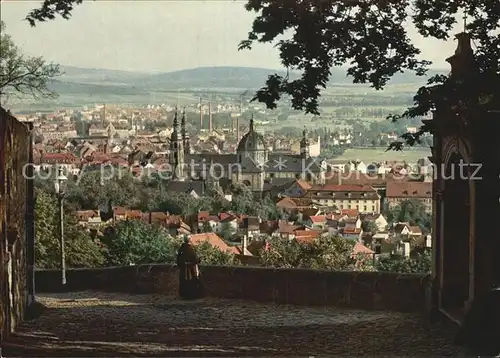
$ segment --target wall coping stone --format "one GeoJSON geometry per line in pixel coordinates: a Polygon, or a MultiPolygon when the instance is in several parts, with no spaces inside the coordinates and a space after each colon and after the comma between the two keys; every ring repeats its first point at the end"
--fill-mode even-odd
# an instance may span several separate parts
{"type": "MultiPolygon", "coordinates": [[[[267,302],[313,306],[337,306],[373,310],[386,310],[427,313],[428,287],[432,282],[430,274],[413,274],[382,272],[336,271],[294,268],[272,268],[253,266],[235,266],[201,265],[201,272],[205,295],[210,297],[244,299],[261,302],[267,302]]],[[[67,284],[63,287],[60,282],[60,269],[36,270],[36,287],[39,292],[65,292],[89,290],[97,290],[113,292],[153,293],[176,296],[178,291],[178,270],[174,264],[149,264],[141,265],[95,268],[76,268],[67,270],[67,284]]]]}

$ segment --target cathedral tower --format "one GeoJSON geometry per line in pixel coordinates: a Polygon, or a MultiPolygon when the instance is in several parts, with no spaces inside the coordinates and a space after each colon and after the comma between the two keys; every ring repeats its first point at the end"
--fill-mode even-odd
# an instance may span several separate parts
{"type": "Polygon", "coordinates": [[[189,135],[186,129],[186,112],[184,107],[181,122],[181,133],[182,137],[183,147],[184,154],[190,154],[190,140],[189,135]]]}
{"type": "Polygon", "coordinates": [[[306,128],[304,128],[302,138],[300,142],[300,154],[302,158],[309,158],[310,154],[310,145],[309,141],[307,137],[307,132],[306,128]]]}
{"type": "Polygon", "coordinates": [[[177,108],[175,111],[173,125],[173,130],[171,135],[170,150],[170,164],[172,165],[173,179],[180,180],[184,179],[184,157],[183,140],[182,135],[180,131],[177,114],[177,108]]]}

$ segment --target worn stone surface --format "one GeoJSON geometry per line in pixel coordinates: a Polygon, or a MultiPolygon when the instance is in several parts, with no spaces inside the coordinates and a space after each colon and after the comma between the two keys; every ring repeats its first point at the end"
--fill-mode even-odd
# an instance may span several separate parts
{"type": "MultiPolygon", "coordinates": [[[[251,300],[255,301],[313,306],[324,306],[425,313],[427,292],[429,283],[428,276],[374,272],[342,272],[300,269],[278,269],[258,267],[241,267],[201,266],[203,280],[206,284],[206,295],[210,297],[251,300]]],[[[67,292],[89,290],[150,294],[176,295],[178,283],[178,270],[171,265],[146,265],[97,269],[76,269],[67,271],[67,285],[60,287],[60,272],[45,270],[36,272],[37,292],[67,292]]]]}
{"type": "Polygon", "coordinates": [[[461,356],[460,350],[450,344],[452,333],[447,327],[427,324],[418,315],[380,311],[369,311],[328,308],[317,308],[208,298],[196,301],[184,301],[160,295],[135,295],[86,291],[77,293],[46,294],[37,298],[48,308],[34,321],[24,323],[4,348],[4,355],[10,357],[89,356],[313,356],[461,356]]]}
{"type": "Polygon", "coordinates": [[[28,302],[26,298],[29,293],[27,276],[28,268],[26,263],[30,261],[31,246],[27,246],[27,242],[32,242],[33,198],[32,181],[25,178],[31,174],[26,165],[30,160],[30,149],[31,137],[27,126],[16,119],[0,106],[0,341],[10,333],[22,319],[28,302]]]}

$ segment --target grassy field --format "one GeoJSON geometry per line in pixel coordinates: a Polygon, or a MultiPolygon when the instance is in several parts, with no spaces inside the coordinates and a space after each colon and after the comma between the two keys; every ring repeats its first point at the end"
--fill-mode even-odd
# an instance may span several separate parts
{"type": "Polygon", "coordinates": [[[347,161],[354,160],[359,160],[366,163],[385,161],[405,161],[409,163],[416,163],[418,159],[427,157],[432,155],[429,148],[409,148],[402,151],[386,151],[386,148],[356,148],[348,149],[343,153],[344,154],[334,159],[337,160],[347,161]]]}
{"type": "Polygon", "coordinates": [[[296,128],[301,131],[305,127],[310,130],[314,129],[323,128],[327,128],[331,130],[338,130],[349,129],[351,126],[344,123],[333,121],[330,119],[322,119],[312,122],[311,123],[310,118],[305,119],[299,119],[289,120],[281,122],[271,122],[265,125],[264,126],[263,131],[272,132],[281,129],[285,127],[296,128]]]}

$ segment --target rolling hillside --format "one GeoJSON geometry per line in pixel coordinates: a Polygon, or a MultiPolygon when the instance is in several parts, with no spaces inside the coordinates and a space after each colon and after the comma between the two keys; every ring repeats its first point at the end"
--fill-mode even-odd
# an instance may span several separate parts
{"type": "MultiPolygon", "coordinates": [[[[74,83],[87,84],[131,86],[145,90],[155,91],[185,89],[233,88],[242,89],[256,89],[263,86],[268,75],[277,73],[284,76],[286,72],[262,68],[238,67],[203,67],[165,73],[151,74],[132,72],[97,69],[91,69],[71,67],[63,67],[64,74],[57,80],[64,83],[74,83]]],[[[390,84],[419,84],[424,82],[424,78],[409,73],[395,75],[390,84]]],[[[340,68],[333,68],[330,85],[352,84],[352,80],[345,75],[345,71],[340,68]]],[[[298,78],[299,73],[290,73],[290,79],[298,78]]],[[[429,71],[430,76],[441,71],[429,71]]]]}
{"type": "MultiPolygon", "coordinates": [[[[264,85],[268,75],[278,72],[281,76],[287,73],[271,69],[243,67],[203,67],[165,73],[147,73],[61,66],[63,74],[49,84],[49,87],[59,94],[58,99],[27,99],[15,100],[12,104],[13,108],[57,108],[61,106],[77,106],[99,102],[126,103],[142,104],[147,103],[162,103],[179,100],[179,91],[184,93],[185,100],[189,102],[197,101],[198,91],[204,93],[209,92],[230,95],[244,94],[251,97],[256,90],[264,85]]],[[[341,68],[334,68],[327,91],[332,93],[348,91],[365,95],[372,92],[367,85],[353,85],[351,79],[346,77],[345,70],[341,68]]],[[[391,82],[387,89],[387,93],[395,92],[399,95],[407,93],[409,98],[417,87],[425,82],[425,78],[418,77],[412,74],[398,74],[391,82]]],[[[290,73],[290,79],[298,78],[299,73],[290,73]]],[[[444,71],[429,71],[430,76],[444,71]]]]}

